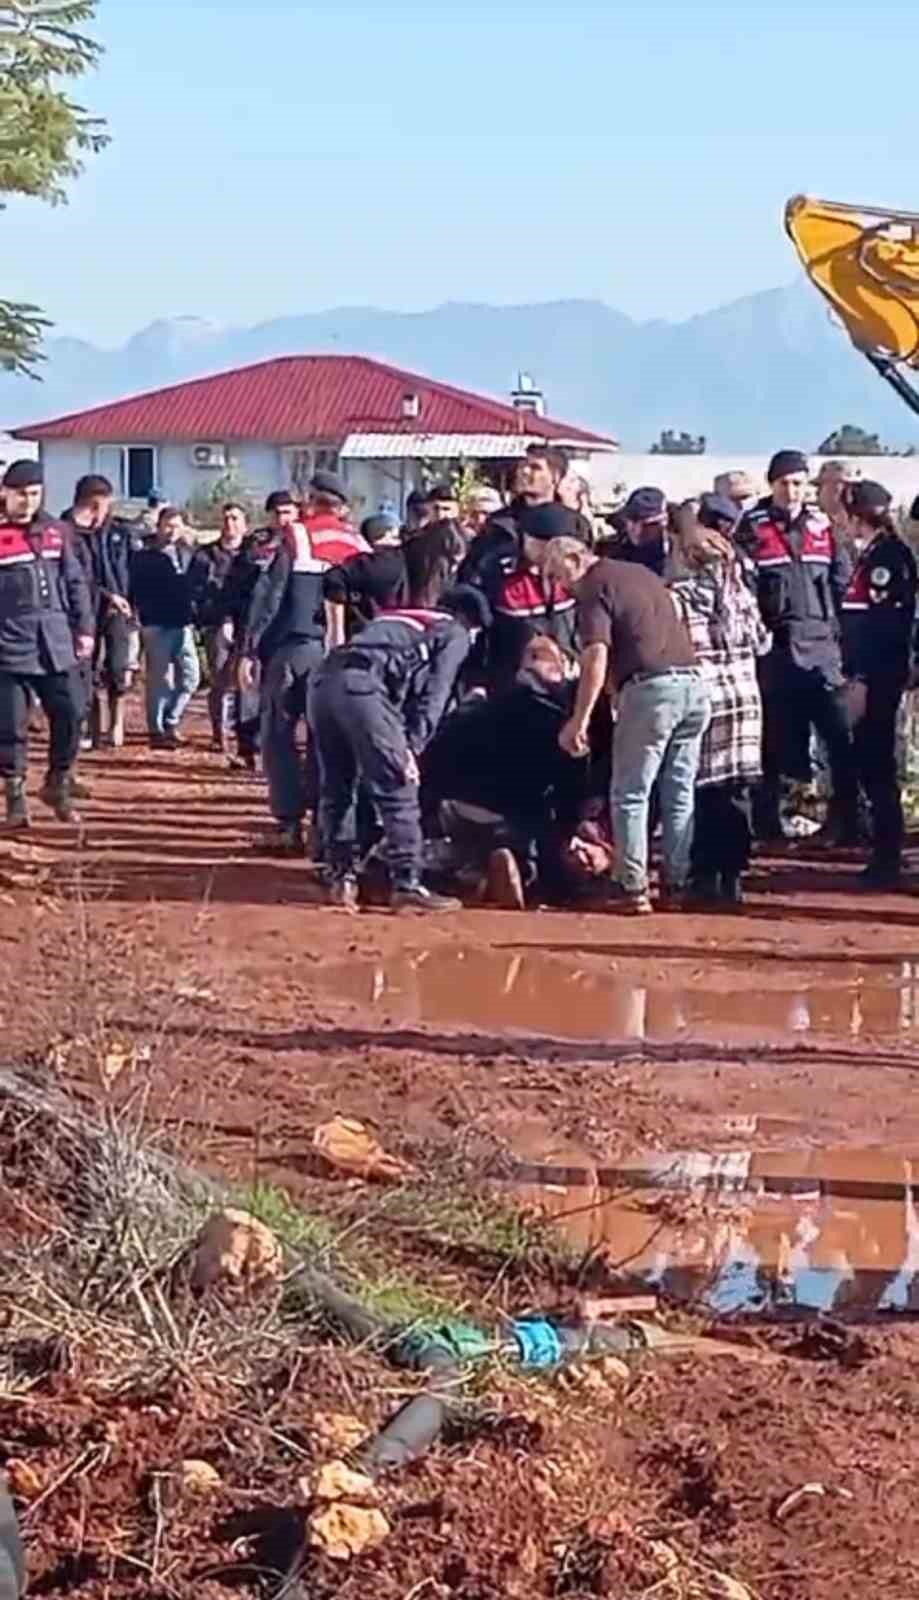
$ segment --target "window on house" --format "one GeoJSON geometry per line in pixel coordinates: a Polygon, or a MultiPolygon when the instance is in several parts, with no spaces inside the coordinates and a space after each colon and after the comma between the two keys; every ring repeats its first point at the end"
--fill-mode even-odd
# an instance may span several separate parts
{"type": "Polygon", "coordinates": [[[282,454],[290,485],[299,492],[305,492],[311,478],[317,470],[339,471],[339,458],[337,449],[333,446],[304,447],[285,447],[282,454]]]}
{"type": "Polygon", "coordinates": [[[146,499],[157,486],[158,452],[155,446],[101,445],[95,450],[95,470],[110,479],[119,498],[146,499]]]}

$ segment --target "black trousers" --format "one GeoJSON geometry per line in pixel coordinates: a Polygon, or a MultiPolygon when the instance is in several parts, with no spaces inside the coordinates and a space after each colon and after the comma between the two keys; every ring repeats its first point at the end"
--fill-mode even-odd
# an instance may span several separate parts
{"type": "Polygon", "coordinates": [[[406,777],[409,747],[402,718],[373,673],[332,667],[319,672],[310,687],[309,720],[318,762],[320,786],[319,820],[322,851],[334,875],[342,876],[355,868],[357,853],[357,811],[359,783],[378,812],[384,836],[388,868],[394,885],[401,888],[419,879],[422,859],[422,835],[418,786],[406,777]]]}
{"type": "Polygon", "coordinates": [[[831,770],[832,792],[831,813],[845,830],[855,834],[858,828],[858,788],[852,738],[847,712],[838,690],[819,667],[805,668],[797,665],[787,653],[774,650],[760,663],[759,675],[763,704],[763,780],[753,800],[757,833],[778,833],[781,775],[804,776],[803,766],[811,727],[825,741],[831,770]]]}
{"type": "Polygon", "coordinates": [[[48,719],[50,732],[49,771],[57,773],[68,771],[74,764],[78,752],[82,714],[82,700],[77,673],[17,674],[0,671],[0,778],[24,777],[27,765],[30,689],[38,700],[48,719]]]}
{"type": "Polygon", "coordinates": [[[899,866],[904,838],[904,824],[896,758],[896,723],[903,687],[902,677],[898,675],[868,679],[865,712],[853,730],[853,742],[857,774],[870,806],[874,861],[883,866],[899,866]]]}
{"type": "Polygon", "coordinates": [[[691,871],[693,879],[723,874],[734,876],[741,874],[749,864],[752,834],[752,805],[749,785],[737,781],[697,787],[695,793],[695,821],[691,871]]]}
{"type": "Polygon", "coordinates": [[[127,693],[130,684],[131,636],[130,619],[115,610],[106,610],[98,619],[92,663],[92,678],[94,686],[114,696],[122,696],[127,693]]]}

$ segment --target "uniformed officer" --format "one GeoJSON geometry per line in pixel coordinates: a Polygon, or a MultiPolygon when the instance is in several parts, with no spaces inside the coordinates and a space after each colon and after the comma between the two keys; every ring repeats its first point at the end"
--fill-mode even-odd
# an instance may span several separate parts
{"type": "Polygon", "coordinates": [[[848,686],[857,772],[871,807],[872,855],[862,877],[866,888],[894,888],[899,880],[904,829],[896,762],[896,723],[901,696],[909,678],[917,589],[917,568],[913,553],[897,532],[890,514],[891,496],[881,484],[869,480],[848,484],[843,497],[858,556],[842,605],[843,664],[848,686]]]}
{"type": "Polygon", "coordinates": [[[323,473],[312,479],[308,512],[302,521],[292,497],[280,491],[269,497],[269,510],[283,520],[281,544],[271,566],[259,577],[253,594],[241,650],[240,680],[244,688],[253,681],[256,656],[264,663],[262,691],[262,758],[281,848],[297,853],[303,848],[303,820],[315,802],[308,750],[306,772],[297,751],[296,736],[299,723],[305,718],[309,678],[323,660],[327,622],[321,579],[331,566],[341,565],[368,548],[345,518],[346,503],[331,491],[334,485],[344,494],[344,487],[333,474],[323,473]]]}
{"type": "Polygon", "coordinates": [[[828,748],[833,790],[826,840],[855,843],[858,836],[857,786],[849,724],[840,692],[843,684],[839,612],[852,567],[825,514],[808,503],[809,473],[807,458],[799,451],[783,450],[774,455],[768,471],[770,494],[740,520],[735,538],[751,569],[763,620],[773,637],[773,648],[760,662],[760,683],[764,709],[763,782],[754,797],[754,820],[758,838],[766,840],[782,837],[779,803],[781,775],[810,778],[810,729],[816,729],[828,748]]]}
{"type": "Polygon", "coordinates": [[[0,520],[0,775],[4,779],[7,823],[17,829],[29,826],[25,789],[30,689],[40,701],[50,724],[49,768],[39,796],[63,822],[74,820],[72,773],[79,746],[82,699],[74,669],[77,661],[91,659],[94,642],[90,591],[66,526],[42,513],[43,477],[39,463],[18,460],[9,467],[3,480],[5,512],[0,520]]]}
{"type": "Polygon", "coordinates": [[[323,851],[330,870],[328,901],[350,911],[358,909],[356,810],[359,781],[377,810],[384,834],[393,909],[423,912],[459,910],[459,902],[432,893],[423,883],[418,759],[440,722],[477,631],[488,623],[488,606],[482,594],[466,585],[447,592],[438,611],[384,608],[350,642],[332,651],[311,684],[310,718],[320,769],[320,832],[323,851]]]}

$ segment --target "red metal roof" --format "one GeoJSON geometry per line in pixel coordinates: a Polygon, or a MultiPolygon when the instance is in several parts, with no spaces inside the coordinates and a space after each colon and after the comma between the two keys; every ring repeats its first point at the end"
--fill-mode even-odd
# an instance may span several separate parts
{"type": "Polygon", "coordinates": [[[530,434],[541,438],[611,448],[616,441],[573,426],[516,411],[510,406],[357,355],[287,356],[173,386],[14,430],[14,438],[37,440],[74,438],[117,443],[132,441],[214,441],[256,439],[281,444],[340,439],[353,432],[530,434]],[[409,420],[402,418],[402,401],[407,392],[419,396],[419,415],[409,420]]]}

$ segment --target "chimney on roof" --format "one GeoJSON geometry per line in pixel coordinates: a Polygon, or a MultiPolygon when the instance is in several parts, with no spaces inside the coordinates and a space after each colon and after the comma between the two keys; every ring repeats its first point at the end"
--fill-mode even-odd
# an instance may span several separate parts
{"type": "Polygon", "coordinates": [[[511,399],[514,410],[519,413],[542,417],[545,413],[545,402],[543,392],[537,387],[530,373],[522,371],[518,373],[517,386],[511,393],[511,399]]]}
{"type": "Polygon", "coordinates": [[[405,392],[402,397],[401,406],[402,419],[406,421],[414,421],[420,417],[421,405],[419,394],[412,392],[405,392]]]}

